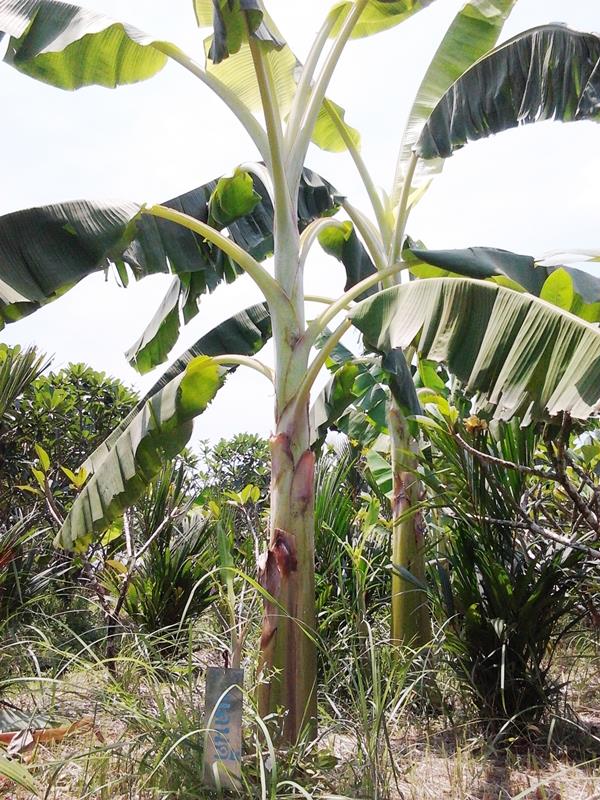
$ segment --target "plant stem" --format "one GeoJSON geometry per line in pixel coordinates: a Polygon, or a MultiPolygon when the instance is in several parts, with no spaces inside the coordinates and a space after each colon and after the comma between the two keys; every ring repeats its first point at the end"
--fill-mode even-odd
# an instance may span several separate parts
{"type": "Polygon", "coordinates": [[[314,455],[310,449],[309,404],[296,402],[298,388],[306,371],[307,355],[297,344],[302,340],[305,328],[303,280],[297,212],[298,193],[301,171],[292,179],[286,176],[280,111],[268,61],[258,41],[250,37],[249,41],[266,123],[269,151],[268,164],[273,184],[274,226],[274,266],[276,282],[287,302],[271,305],[273,337],[275,348],[275,433],[271,439],[271,504],[269,545],[260,575],[263,585],[276,602],[266,602],[264,609],[259,673],[263,675],[258,691],[259,709],[262,716],[285,709],[283,739],[289,743],[297,743],[306,725],[316,732],[316,652],[313,634],[315,627],[314,566],[314,455]]]}
{"type": "Polygon", "coordinates": [[[413,153],[407,169],[407,173],[405,177],[400,200],[389,257],[389,263],[393,265],[401,256],[402,245],[407,221],[407,217],[408,201],[415,171],[418,161],[417,153],[413,153]]]}
{"type": "Polygon", "coordinates": [[[311,740],[316,732],[316,700],[317,664],[314,631],[316,626],[314,572],[314,455],[310,449],[310,435],[307,403],[291,402],[278,419],[276,433],[270,440],[272,459],[271,509],[271,533],[268,550],[261,561],[259,577],[261,584],[276,602],[266,602],[262,629],[259,674],[262,678],[258,691],[258,703],[261,716],[284,709],[286,713],[282,738],[289,743],[296,743],[308,726],[311,740]]]}
{"type": "Polygon", "coordinates": [[[545,440],[548,454],[555,468],[558,480],[578,511],[595,533],[600,533],[599,521],[597,516],[583,498],[581,492],[570,480],[567,473],[566,445],[571,429],[571,419],[569,414],[565,412],[559,435],[554,441],[547,430],[545,440]]]}
{"type": "Polygon", "coordinates": [[[461,447],[482,462],[488,463],[503,468],[511,469],[523,474],[536,476],[544,481],[551,480],[559,482],[559,477],[557,473],[523,465],[495,456],[490,453],[483,452],[472,446],[457,433],[449,430],[450,434],[461,447]]]}
{"type": "MultiPolygon", "coordinates": [[[[388,401],[388,426],[390,435],[393,488],[393,514],[392,563],[412,574],[420,584],[425,584],[425,526],[422,514],[418,507],[419,482],[415,476],[417,464],[414,452],[420,445],[410,435],[404,414],[393,396],[388,401]]],[[[420,647],[430,641],[432,635],[427,603],[426,593],[410,583],[401,573],[394,571],[392,575],[391,637],[394,644],[420,647]]],[[[389,264],[395,264],[402,256],[402,246],[408,215],[408,203],[412,182],[418,159],[417,154],[412,153],[402,188],[389,254],[389,264]]],[[[399,273],[391,278],[390,283],[399,283],[399,273]]]]}
{"type": "Polygon", "coordinates": [[[328,15],[317,35],[311,47],[305,65],[303,66],[288,119],[285,144],[288,152],[297,134],[298,125],[310,94],[312,80],[320,57],[334,24],[333,16],[328,15]]]}
{"type": "Polygon", "coordinates": [[[344,201],[342,206],[359,232],[378,270],[382,271],[386,269],[387,263],[385,252],[382,246],[381,236],[372,223],[362,212],[347,201],[344,201]]]}
{"type": "Polygon", "coordinates": [[[316,121],[324,99],[331,78],[346,44],[367,3],[367,0],[357,0],[348,14],[332,47],[325,60],[311,93],[306,110],[300,123],[288,156],[287,173],[293,183],[297,180],[302,168],[316,121]]]}
{"type": "Polygon", "coordinates": [[[297,261],[295,267],[285,259],[278,258],[278,250],[282,244],[284,248],[298,236],[296,211],[300,174],[296,182],[287,182],[284,161],[284,148],[280,112],[268,62],[257,41],[250,37],[249,42],[265,118],[269,148],[269,164],[273,184],[275,259],[275,275],[284,292],[291,298],[296,294],[297,286],[300,276],[297,261]]]}
{"type": "MultiPolygon", "coordinates": [[[[419,583],[425,584],[424,535],[424,522],[421,512],[417,509],[419,484],[416,475],[417,462],[411,447],[411,440],[406,420],[393,399],[388,408],[388,424],[392,462],[393,489],[392,510],[393,515],[392,564],[401,567],[413,575],[419,583]]],[[[432,639],[426,594],[395,570],[392,574],[391,639],[396,645],[409,645],[414,648],[425,644],[432,639]]]]}
{"type": "Polygon", "coordinates": [[[355,165],[370,200],[380,231],[384,245],[387,249],[390,243],[391,231],[387,221],[384,207],[376,187],[357,146],[354,143],[336,109],[326,97],[323,101],[324,107],[339,133],[355,165]]]}
{"type": "Polygon", "coordinates": [[[143,209],[142,213],[169,221],[180,225],[198,234],[219,248],[234,260],[254,281],[261,290],[269,304],[280,305],[285,304],[286,299],[278,283],[253,257],[237,244],[209,225],[181,212],[160,205],[156,205],[149,208],[143,209]]]}
{"type": "Polygon", "coordinates": [[[178,47],[170,43],[155,43],[155,47],[199,79],[219,97],[238,119],[256,146],[263,160],[268,160],[268,146],[265,132],[252,113],[233,91],[212,74],[208,72],[178,47]]]}
{"type": "MultiPolygon", "coordinates": [[[[574,538],[569,538],[556,533],[538,524],[516,500],[509,493],[507,496],[511,505],[515,512],[521,519],[526,527],[534,534],[553,541],[567,547],[580,550],[596,558],[600,558],[600,550],[586,545],[574,538]]],[[[477,451],[474,455],[480,462],[483,472],[488,474],[489,468],[489,463],[487,459],[481,457],[482,454],[477,451]]]]}
{"type": "MultiPolygon", "coordinates": [[[[513,519],[503,519],[486,516],[474,516],[466,513],[465,517],[475,523],[480,523],[483,521],[492,525],[497,525],[518,530],[527,530],[535,534],[564,545],[566,547],[579,550],[597,559],[600,558],[600,551],[585,544],[580,540],[563,536],[547,529],[535,523],[530,517],[526,516],[526,520],[522,518],[520,522],[513,519]]],[[[460,522],[461,518],[449,509],[444,508],[444,513],[449,517],[460,522]]]]}
{"type": "Polygon", "coordinates": [[[268,379],[273,385],[274,381],[274,375],[272,369],[257,359],[241,355],[223,355],[212,357],[214,362],[221,365],[238,365],[248,367],[258,372],[268,379]]]}
{"type": "Polygon", "coordinates": [[[329,306],[331,303],[335,302],[334,298],[327,297],[319,295],[314,295],[310,294],[304,296],[305,302],[309,302],[321,304],[329,306]]]}
{"type": "Polygon", "coordinates": [[[277,96],[268,60],[264,56],[259,43],[250,35],[248,40],[260,93],[267,133],[269,164],[275,186],[279,184],[280,188],[286,185],[283,170],[283,137],[282,124],[277,96]]]}

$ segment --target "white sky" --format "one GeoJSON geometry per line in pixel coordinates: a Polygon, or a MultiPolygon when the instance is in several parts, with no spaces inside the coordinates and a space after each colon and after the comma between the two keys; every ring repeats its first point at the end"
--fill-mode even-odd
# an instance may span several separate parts
{"type": "MultiPolygon", "coordinates": [[[[36,82],[0,63],[0,106],[3,110],[0,141],[4,155],[0,193],[0,213],[79,197],[154,202],[168,199],[233,169],[237,164],[257,157],[253,147],[236,121],[203,86],[175,64],[150,81],[112,91],[91,87],[70,94],[36,82]]],[[[407,233],[433,247],[497,246],[537,256],[546,250],[599,247],[597,190],[600,174],[600,128],[589,122],[564,125],[546,122],[469,145],[454,155],[412,215],[407,233]]],[[[363,133],[363,155],[378,184],[389,190],[404,122],[420,80],[448,24],[464,2],[460,0],[440,0],[393,30],[348,45],[328,95],[347,110],[347,120],[363,133]]],[[[162,368],[141,379],[128,365],[122,353],[138,336],[160,302],[171,278],[157,275],[123,291],[98,275],[89,277],[61,299],[0,332],[1,342],[35,344],[54,357],[54,367],[81,360],[144,390],[152,385],[162,368]]],[[[214,439],[246,430],[268,435],[272,427],[273,392],[261,376],[238,369],[197,424],[196,437],[214,439]]],[[[177,44],[201,59],[202,36],[195,25],[191,0],[90,0],[84,4],[177,44]]],[[[505,28],[502,39],[540,23],[561,20],[580,30],[600,31],[600,4],[595,0],[520,0],[505,28]]],[[[183,332],[173,358],[226,317],[260,299],[252,283],[243,278],[203,299],[200,314],[183,332]]],[[[267,7],[301,60],[331,3],[323,0],[267,0],[267,7]]],[[[325,154],[313,148],[306,164],[323,174],[358,205],[367,205],[349,156],[325,154]]],[[[307,293],[338,294],[344,283],[342,267],[316,249],[307,268],[307,293]]]]}

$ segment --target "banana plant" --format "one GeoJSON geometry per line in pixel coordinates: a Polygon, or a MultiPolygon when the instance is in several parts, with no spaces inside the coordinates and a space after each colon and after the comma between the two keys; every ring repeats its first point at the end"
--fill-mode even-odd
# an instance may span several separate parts
{"type": "MultiPolygon", "coordinates": [[[[390,195],[380,196],[360,154],[360,135],[345,122],[345,111],[325,95],[347,41],[375,34],[399,24],[435,0],[341,0],[328,11],[304,65],[298,62],[260,0],[193,0],[198,26],[213,29],[206,43],[206,64],[199,64],[172,43],[151,38],[136,28],[56,0],[0,0],[0,32],[9,36],[5,62],[26,75],[69,91],[91,85],[113,87],[151,78],[170,60],[189,72],[224,102],[255,143],[263,164],[239,166],[229,175],[158,206],[80,201],[17,212],[0,218],[0,319],[9,324],[58,296],[91,272],[113,265],[123,282],[161,271],[174,275],[166,299],[128,356],[143,372],[165,360],[183,322],[197,315],[200,296],[245,272],[263,292],[276,351],[272,368],[255,358],[266,331],[253,311],[237,328],[237,346],[228,321],[207,347],[201,344],[91,459],[92,473],[57,538],[61,546],[80,549],[139,495],[164,462],[188,442],[192,421],[213,399],[230,369],[240,365],[256,370],[274,386],[275,404],[272,452],[271,532],[260,566],[262,584],[271,598],[265,605],[261,643],[260,711],[285,710],[284,737],[291,742],[316,723],[316,664],[314,579],[314,460],[309,404],[313,383],[347,330],[356,324],[393,374],[403,353],[420,352],[468,372],[456,354],[465,350],[471,386],[505,413],[527,401],[532,413],[591,414],[600,395],[600,384],[586,378],[586,367],[595,375],[600,332],[559,309],[509,289],[460,279],[431,279],[417,295],[412,285],[396,285],[409,266],[403,257],[406,222],[428,179],[460,145],[518,124],[543,118],[590,119],[595,117],[594,94],[600,39],[553,25],[527,32],[490,53],[516,0],[470,0],[455,18],[421,84],[400,148],[400,155],[390,195]],[[304,165],[310,142],[330,151],[348,151],[361,177],[372,205],[372,215],[358,210],[304,165]],[[311,248],[318,239],[345,265],[347,281],[343,295],[334,299],[304,295],[304,267],[311,248]],[[536,332],[535,344],[529,348],[515,321],[527,320],[536,332]],[[560,382],[570,374],[584,388],[585,402],[560,382]],[[313,349],[330,323],[345,315],[315,356],[313,349]],[[320,302],[324,310],[307,323],[305,302],[320,302]],[[504,348],[495,357],[490,344],[501,332],[504,348]],[[488,315],[464,312],[480,302],[488,315]],[[348,220],[331,216],[342,206],[348,220]],[[506,396],[526,398],[506,406],[506,396]],[[262,262],[272,254],[272,270],[262,262]],[[401,308],[405,322],[392,312],[401,308]]],[[[415,489],[406,455],[412,447],[402,403],[395,403],[389,425],[396,438],[396,509],[409,512],[415,489]]],[[[418,559],[421,547],[413,520],[395,531],[395,539],[418,559]]]]}

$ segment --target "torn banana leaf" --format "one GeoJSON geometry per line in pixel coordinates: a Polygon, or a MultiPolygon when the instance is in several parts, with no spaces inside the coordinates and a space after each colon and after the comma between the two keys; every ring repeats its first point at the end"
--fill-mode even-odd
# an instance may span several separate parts
{"type": "Polygon", "coordinates": [[[358,304],[350,313],[351,320],[364,335],[366,344],[384,355],[396,348],[414,347],[422,357],[445,365],[464,385],[467,391],[477,393],[477,409],[504,421],[518,416],[526,426],[530,420],[554,418],[565,412],[578,419],[585,419],[598,412],[600,400],[600,329],[535,297],[486,282],[462,278],[433,278],[388,289],[358,304]]]}
{"type": "Polygon", "coordinates": [[[594,34],[575,31],[561,24],[551,24],[537,27],[513,37],[479,60],[458,79],[442,97],[427,120],[416,144],[416,152],[422,159],[447,158],[468,142],[484,138],[508,129],[545,120],[573,121],[597,120],[600,113],[600,37],[594,34]]]}
{"type": "MultiPolygon", "coordinates": [[[[248,308],[219,324],[202,337],[178,359],[165,372],[128,415],[87,460],[84,466],[88,472],[95,472],[128,426],[152,398],[172,381],[182,375],[193,360],[199,356],[241,355],[250,357],[260,351],[272,335],[271,319],[266,303],[260,303],[248,308]]],[[[236,370],[235,366],[222,367],[223,374],[236,370]]]]}
{"type": "Polygon", "coordinates": [[[143,494],[147,486],[158,473],[166,460],[172,458],[184,448],[192,434],[194,418],[204,411],[222,385],[225,373],[209,356],[199,356],[190,362],[183,373],[169,382],[145,403],[95,468],[94,473],[77,497],[55,540],[55,545],[67,550],[84,551],[89,545],[94,535],[103,531],[143,494]]]}

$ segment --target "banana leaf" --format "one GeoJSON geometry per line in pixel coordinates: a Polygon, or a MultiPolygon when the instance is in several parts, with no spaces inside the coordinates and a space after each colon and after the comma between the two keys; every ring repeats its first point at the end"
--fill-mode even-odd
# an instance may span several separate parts
{"type": "MultiPolygon", "coordinates": [[[[369,0],[353,30],[352,37],[356,39],[367,37],[394,27],[430,5],[435,0],[369,0]]],[[[343,2],[338,2],[331,10],[329,15],[333,22],[332,36],[337,35],[344,21],[355,4],[354,0],[343,0],[343,2]]]]}
{"type": "Polygon", "coordinates": [[[161,70],[167,62],[167,57],[161,50],[162,42],[156,40],[136,28],[89,10],[56,0],[0,0],[0,36],[8,34],[10,39],[4,60],[20,72],[62,89],[72,90],[91,85],[98,85],[111,88],[148,79],[161,70]]]}
{"type": "Polygon", "coordinates": [[[557,264],[547,265],[539,263],[532,257],[494,248],[480,247],[453,250],[437,251],[409,246],[403,249],[404,257],[409,260],[411,273],[420,278],[442,277],[457,275],[481,279],[491,279],[510,288],[520,288],[544,299],[591,322],[600,322],[600,278],[577,268],[557,264]]]}
{"type": "MultiPolygon", "coordinates": [[[[115,264],[124,277],[129,266],[137,280],[154,273],[174,273],[180,281],[171,284],[167,297],[136,344],[128,352],[129,357],[144,372],[164,360],[177,337],[180,311],[187,323],[197,312],[199,298],[222,283],[234,281],[240,272],[239,267],[221,251],[191,231],[174,223],[142,214],[142,206],[131,203],[110,204],[99,202],[77,201],[14,212],[0,217],[0,327],[21,318],[62,295],[84,277],[115,264]]],[[[252,175],[253,191],[258,197],[251,211],[239,218],[229,216],[227,227],[229,237],[260,261],[273,251],[273,206],[268,192],[261,179],[252,175]]],[[[298,201],[298,224],[300,231],[315,218],[336,211],[342,198],[329,183],[306,168],[302,175],[298,201]]],[[[163,204],[203,222],[209,223],[211,202],[221,180],[214,180],[163,204]]]]}
{"type": "Polygon", "coordinates": [[[565,411],[576,419],[585,419],[597,412],[600,401],[600,329],[540,299],[486,282],[462,278],[433,278],[388,289],[358,304],[350,313],[353,324],[364,334],[366,345],[385,355],[396,348],[413,346],[422,357],[442,363],[464,384],[467,391],[477,393],[476,411],[506,421],[517,415],[525,426],[532,420],[555,418],[565,411]]]}
{"type": "MultiPolygon", "coordinates": [[[[181,376],[193,360],[201,355],[213,357],[227,354],[251,356],[257,353],[272,336],[271,319],[266,303],[260,303],[242,311],[218,325],[202,337],[169,367],[129,414],[88,459],[84,466],[90,472],[96,471],[122,434],[151,399],[171,382],[181,376]]],[[[221,367],[223,375],[236,370],[235,366],[221,367]]]]}
{"type": "Polygon", "coordinates": [[[416,152],[422,159],[446,158],[470,141],[478,140],[514,127],[550,119],[563,121],[596,120],[600,112],[600,39],[596,34],[577,32],[559,23],[537,27],[513,37],[479,60],[458,79],[442,97],[427,120],[416,144],[416,152]]]}
{"type": "MultiPolygon", "coordinates": [[[[426,121],[440,99],[463,73],[495,46],[507,18],[516,4],[516,0],[472,0],[462,7],[449,27],[430,64],[420,85],[408,118],[401,144],[399,161],[393,193],[393,203],[398,202],[407,167],[414,147],[426,121]]],[[[438,159],[425,162],[420,161],[411,184],[416,187],[442,169],[444,160],[438,159]]]]}
{"type": "Polygon", "coordinates": [[[184,372],[169,382],[146,402],[115,441],[114,445],[96,465],[94,473],[79,494],[55,539],[55,546],[69,550],[84,551],[92,540],[94,534],[103,531],[143,494],[146,487],[159,472],[164,462],[181,451],[191,436],[194,418],[204,411],[222,385],[225,372],[208,356],[198,356],[190,362],[184,372]]]}

